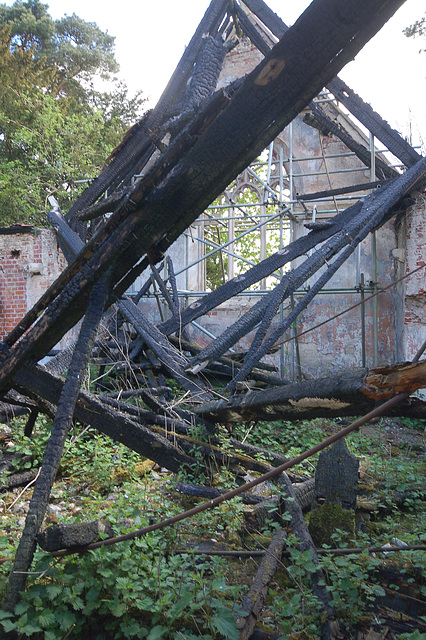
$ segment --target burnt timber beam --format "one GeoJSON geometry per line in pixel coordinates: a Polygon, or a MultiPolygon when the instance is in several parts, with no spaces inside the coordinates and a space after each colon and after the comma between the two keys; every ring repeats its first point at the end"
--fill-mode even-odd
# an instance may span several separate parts
{"type": "MultiPolygon", "coordinates": [[[[80,390],[74,412],[74,418],[84,423],[89,424],[102,433],[176,473],[183,466],[193,464],[193,459],[172,446],[165,438],[152,432],[148,427],[143,424],[143,416],[137,421],[129,417],[122,412],[114,409],[114,400],[103,401],[98,397],[80,390]]],[[[50,373],[45,367],[37,366],[24,366],[15,374],[14,383],[25,390],[32,397],[40,397],[54,405],[58,403],[64,382],[61,378],[50,373]]]]}
{"type": "Polygon", "coordinates": [[[392,214],[392,208],[411,190],[424,180],[426,172],[426,157],[384,189],[375,192],[344,211],[354,214],[344,228],[326,242],[300,265],[285,275],[275,289],[263,297],[232,325],[190,361],[191,366],[215,359],[223,354],[239,340],[253,329],[259,321],[264,324],[252,343],[243,365],[235,377],[235,382],[242,379],[243,375],[247,373],[255,361],[259,361],[286,328],[306,306],[337,269],[351,254],[362,239],[371,231],[383,224],[392,214]],[[271,322],[277,308],[281,301],[288,297],[310,277],[331,259],[335,260],[311,288],[297,307],[281,324],[266,341],[261,344],[259,339],[263,340],[266,324],[271,322]],[[253,355],[256,348],[256,356],[253,355]]]}
{"type": "MultiPolygon", "coordinates": [[[[227,401],[219,400],[205,405],[194,411],[210,421],[240,422],[247,420],[285,420],[312,419],[318,417],[326,417],[331,418],[357,415],[372,410],[377,402],[381,402],[401,392],[413,393],[417,389],[424,387],[426,382],[426,360],[413,364],[404,364],[368,370],[362,369],[345,371],[337,376],[332,376],[259,391],[251,391],[243,395],[234,396],[227,401]]],[[[409,413],[411,400],[406,404],[401,404],[396,415],[404,415],[404,410],[409,413]]],[[[424,416],[426,402],[413,402],[416,412],[423,411],[424,416]]]]}
{"type": "Polygon", "coordinates": [[[296,199],[302,201],[316,200],[337,195],[341,195],[378,188],[383,186],[387,183],[386,179],[377,181],[365,183],[361,183],[351,186],[332,189],[312,193],[296,194],[296,199]]]}
{"type": "Polygon", "coordinates": [[[248,75],[231,96],[224,94],[215,95],[175,141],[162,155],[157,163],[95,237],[86,245],[77,258],[60,277],[43,298],[51,301],[44,314],[28,332],[26,338],[12,349],[4,348],[0,385],[4,383],[26,360],[43,356],[84,314],[90,289],[112,263],[116,264],[113,283],[122,279],[144,254],[148,253],[156,260],[206,207],[310,101],[362,47],[402,4],[404,0],[358,0],[342,4],[339,0],[316,0],[252,73],[248,75]],[[234,144],[229,144],[230,134],[234,144]]]}
{"type": "MultiPolygon", "coordinates": [[[[371,151],[363,145],[359,143],[340,125],[327,116],[324,112],[315,102],[311,102],[309,106],[311,111],[312,117],[320,124],[323,129],[339,138],[367,167],[371,168],[371,151]]],[[[388,166],[381,158],[376,155],[375,160],[375,175],[379,180],[386,179],[396,178],[399,174],[396,170],[388,166]]],[[[308,123],[305,115],[304,121],[308,123]]]]}
{"type": "Polygon", "coordinates": [[[230,0],[213,0],[206,11],[204,16],[179,62],[155,108],[149,112],[135,125],[130,129],[127,136],[113,154],[111,161],[98,177],[89,186],[78,199],[66,215],[67,222],[72,221],[78,213],[94,203],[103,193],[113,185],[117,186],[117,177],[127,175],[129,167],[138,163],[142,157],[148,159],[156,149],[152,135],[164,121],[167,117],[171,106],[178,96],[190,75],[202,45],[202,38],[205,33],[215,34],[224,16],[230,0]]]}
{"type": "Polygon", "coordinates": [[[59,466],[66,439],[72,424],[74,410],[95,339],[97,330],[102,316],[104,305],[107,299],[109,282],[107,273],[92,290],[89,301],[87,312],[83,321],[65,382],[62,387],[50,435],[44,453],[40,471],[35,484],[23,530],[6,590],[3,605],[4,610],[12,611],[19,600],[20,592],[25,588],[27,573],[32,561],[36,545],[36,537],[42,525],[49,501],[51,491],[59,466]]]}
{"type": "MultiPolygon", "coordinates": [[[[323,83],[331,93],[377,138],[400,160],[408,167],[412,165],[419,160],[420,156],[398,132],[390,127],[388,123],[339,78],[336,77],[323,83]]],[[[266,4],[263,0],[242,0],[247,7],[267,26],[276,37],[281,38],[289,28],[266,4]]]]}
{"type": "MultiPolygon", "coordinates": [[[[321,107],[312,100],[309,105],[310,113],[306,114],[303,121],[314,126],[317,122],[320,126],[320,130],[327,136],[331,133],[339,138],[367,167],[371,167],[371,153],[369,149],[352,138],[352,136],[340,125],[339,125],[326,115],[321,107]]],[[[266,41],[261,38],[244,12],[239,8],[238,12],[241,22],[252,41],[265,56],[269,52],[270,47],[266,41]],[[256,38],[254,34],[258,34],[256,38]]],[[[375,162],[375,172],[378,179],[386,178],[390,179],[399,175],[396,171],[388,166],[380,157],[376,157],[375,162]]],[[[259,12],[271,19],[271,14],[276,15],[268,9],[267,12],[259,12]]],[[[289,28],[281,22],[281,28],[283,33],[289,28]]]]}

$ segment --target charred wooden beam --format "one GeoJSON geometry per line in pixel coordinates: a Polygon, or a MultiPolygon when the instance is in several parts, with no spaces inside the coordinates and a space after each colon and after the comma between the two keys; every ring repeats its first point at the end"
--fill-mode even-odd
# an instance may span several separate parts
{"type": "Polygon", "coordinates": [[[191,393],[194,401],[207,401],[211,397],[203,383],[190,374],[185,372],[185,368],[188,364],[187,360],[178,350],[173,347],[155,326],[151,324],[138,307],[129,299],[122,298],[118,303],[119,308],[128,321],[133,325],[145,343],[149,346],[172,377],[177,380],[183,388],[191,393]]]}
{"type": "Polygon", "coordinates": [[[161,156],[153,169],[135,188],[130,197],[79,254],[78,258],[62,275],[43,299],[38,311],[50,301],[48,308],[35,326],[27,334],[27,341],[15,346],[13,353],[6,349],[3,353],[2,385],[28,358],[44,355],[84,313],[90,289],[115,260],[114,282],[121,280],[145,252],[158,257],[230,182],[300,111],[384,23],[401,4],[403,0],[358,0],[355,7],[353,2],[342,4],[336,0],[320,0],[310,6],[258,67],[244,79],[232,96],[221,95],[214,97],[189,126],[161,156]],[[228,145],[231,131],[234,143],[228,145]]]}
{"type": "Polygon", "coordinates": [[[379,188],[387,184],[387,180],[379,180],[374,182],[362,183],[351,186],[335,189],[331,189],[319,192],[299,194],[298,192],[296,195],[296,200],[306,201],[313,200],[351,193],[362,191],[366,191],[372,189],[379,188]]]}
{"type": "Polygon", "coordinates": [[[327,87],[340,102],[378,139],[386,146],[389,151],[408,167],[410,167],[417,163],[421,157],[401,135],[395,130],[368,104],[361,99],[348,85],[338,78],[335,78],[327,84],[327,87]]]}
{"type": "MultiPolygon", "coordinates": [[[[315,121],[319,123],[324,131],[328,131],[326,135],[332,134],[339,138],[367,167],[371,167],[371,151],[366,147],[358,142],[345,130],[343,126],[338,124],[328,117],[324,112],[315,102],[311,102],[309,106],[311,113],[309,114],[315,121]]],[[[397,171],[386,164],[381,158],[376,155],[375,160],[375,175],[379,180],[396,178],[399,175],[397,171]]],[[[305,115],[304,121],[309,123],[305,115]]]]}
{"type": "Polygon", "coordinates": [[[88,363],[108,293],[108,279],[107,274],[92,290],[86,315],[83,321],[68,373],[61,392],[50,436],[44,454],[40,473],[36,481],[23,531],[16,554],[12,572],[10,576],[2,606],[6,610],[12,611],[18,601],[20,592],[25,588],[27,573],[32,561],[35,549],[37,535],[41,527],[47,508],[51,491],[60,462],[66,438],[72,423],[74,411],[80,388],[84,378],[84,372],[88,363]]]}
{"type": "MultiPolygon", "coordinates": [[[[324,84],[339,101],[399,159],[408,167],[412,165],[419,160],[420,156],[398,132],[390,127],[388,123],[339,78],[337,77],[324,83],[324,84]]],[[[272,32],[276,37],[281,38],[289,28],[266,4],[263,0],[243,0],[247,6],[272,32]]]]}
{"type": "Polygon", "coordinates": [[[239,608],[241,613],[237,620],[237,624],[240,633],[239,640],[248,640],[252,635],[260,613],[265,603],[268,592],[268,587],[275,574],[281,566],[281,558],[285,547],[286,539],[286,535],[283,529],[277,529],[274,534],[267,550],[259,566],[255,576],[251,584],[250,589],[244,598],[239,608]]]}
{"type": "MultiPolygon", "coordinates": [[[[246,394],[232,397],[229,401],[215,401],[195,410],[198,414],[212,421],[237,422],[248,420],[285,420],[312,419],[318,417],[326,417],[331,418],[357,415],[371,410],[376,403],[395,395],[396,390],[411,393],[416,389],[424,387],[426,382],[426,360],[418,363],[398,365],[369,370],[363,369],[342,371],[340,375],[307,381],[260,391],[251,391],[246,394]]],[[[410,400],[400,405],[395,415],[406,415],[410,413],[410,400]]],[[[420,411],[426,404],[420,401],[420,411]]],[[[414,408],[418,411],[418,402],[414,402],[414,408]]]]}
{"type": "Polygon", "coordinates": [[[178,325],[176,317],[161,323],[158,327],[162,333],[169,335],[185,325],[207,313],[220,304],[237,295],[254,284],[295,259],[308,252],[313,248],[331,237],[346,226],[352,217],[356,209],[351,208],[341,212],[332,219],[329,226],[320,230],[297,239],[289,245],[270,256],[245,272],[229,281],[218,288],[192,303],[181,312],[178,325]]]}
{"type": "Polygon", "coordinates": [[[279,285],[269,294],[264,297],[232,326],[192,360],[191,365],[215,358],[222,354],[252,329],[261,320],[261,325],[252,343],[243,365],[236,375],[230,388],[243,378],[273,345],[286,329],[326,283],[366,236],[370,232],[384,223],[390,216],[393,208],[407,192],[416,187],[423,180],[426,173],[426,159],[422,159],[413,167],[386,187],[366,197],[364,201],[350,208],[354,214],[343,230],[339,232],[304,261],[299,267],[284,275],[279,285]],[[311,288],[304,298],[270,336],[262,343],[264,337],[281,302],[288,297],[314,273],[327,263],[328,269],[311,288]],[[328,262],[337,255],[333,263],[328,262]]]}
{"type": "MultiPolygon", "coordinates": [[[[138,422],[113,408],[114,400],[101,400],[96,396],[80,391],[74,413],[74,417],[85,424],[89,424],[102,433],[142,455],[173,471],[177,471],[186,465],[191,465],[195,460],[173,447],[165,438],[153,432],[143,424],[143,418],[138,422]]],[[[41,397],[53,404],[58,404],[64,383],[62,379],[49,373],[44,367],[38,366],[36,367],[24,367],[17,372],[15,378],[15,383],[26,390],[28,394],[37,397],[41,397]]]]}

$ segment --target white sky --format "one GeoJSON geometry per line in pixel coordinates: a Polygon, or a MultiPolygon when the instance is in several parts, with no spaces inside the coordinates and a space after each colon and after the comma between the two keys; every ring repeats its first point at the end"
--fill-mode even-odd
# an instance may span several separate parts
{"type": "MultiPolygon", "coordinates": [[[[116,55],[121,68],[120,75],[126,82],[131,91],[142,89],[145,96],[150,98],[150,106],[154,105],[165,86],[211,0],[123,0],[108,3],[103,0],[45,0],[53,17],[58,18],[74,12],[87,21],[95,22],[104,30],[116,37],[116,55]]],[[[424,40],[407,38],[402,34],[402,29],[422,17],[425,10],[424,0],[407,0],[387,24],[339,74],[342,79],[376,109],[390,124],[404,135],[409,135],[411,125],[414,145],[421,139],[426,143],[426,53],[418,54],[420,46],[426,47],[424,40]]],[[[309,4],[309,0],[266,0],[269,5],[288,25],[292,24],[309,4]]],[[[6,0],[6,4],[11,5],[14,0],[6,0]]]]}

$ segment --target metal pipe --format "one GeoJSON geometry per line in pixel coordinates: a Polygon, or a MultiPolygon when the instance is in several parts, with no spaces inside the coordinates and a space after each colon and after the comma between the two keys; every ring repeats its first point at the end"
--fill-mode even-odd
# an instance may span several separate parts
{"type": "Polygon", "coordinates": [[[360,276],[359,289],[360,287],[361,300],[360,311],[361,315],[362,349],[362,366],[366,368],[366,343],[365,320],[365,301],[364,303],[365,295],[365,286],[364,273],[361,273],[360,276]]]}
{"type": "MultiPolygon", "coordinates": [[[[375,296],[372,301],[373,317],[373,342],[374,366],[378,367],[378,315],[377,296],[375,296]]],[[[377,274],[377,246],[376,231],[373,231],[371,235],[372,251],[372,276],[374,291],[375,293],[377,290],[377,285],[378,281],[377,274]]],[[[375,178],[375,143],[374,136],[370,131],[370,153],[371,157],[370,176],[372,182],[375,178]]]]}
{"type": "MultiPolygon", "coordinates": [[[[184,271],[184,270],[194,266],[212,255],[216,254],[219,250],[223,249],[246,235],[251,232],[257,229],[264,224],[268,222],[266,221],[258,224],[243,232],[237,236],[232,240],[227,242],[221,247],[214,250],[190,264],[175,273],[175,277],[184,271]]],[[[274,215],[271,215],[269,219],[272,220],[280,216],[282,214],[278,213],[274,215]]]]}

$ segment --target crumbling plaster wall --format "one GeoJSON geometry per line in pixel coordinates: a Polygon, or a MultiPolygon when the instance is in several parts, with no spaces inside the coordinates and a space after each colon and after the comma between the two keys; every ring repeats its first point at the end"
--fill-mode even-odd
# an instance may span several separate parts
{"type": "MultiPolygon", "coordinates": [[[[404,293],[405,297],[404,304],[404,355],[406,360],[411,360],[419,348],[426,339],[426,268],[422,268],[404,281],[404,293]]],[[[419,267],[426,265],[426,194],[420,194],[413,205],[409,208],[405,217],[405,257],[405,273],[410,273],[419,267]]]]}

